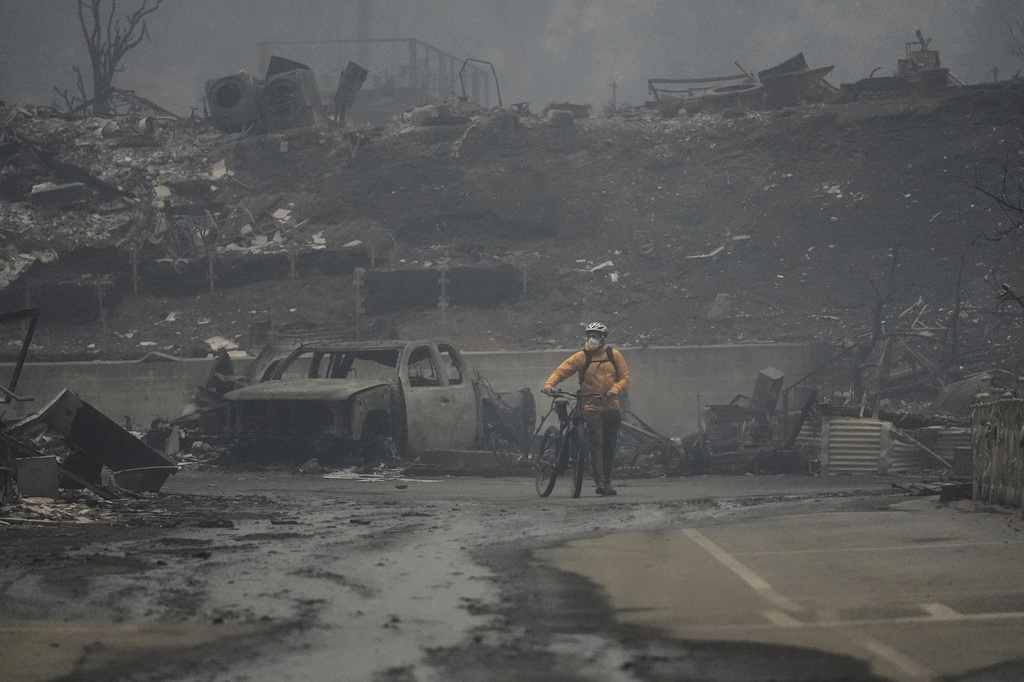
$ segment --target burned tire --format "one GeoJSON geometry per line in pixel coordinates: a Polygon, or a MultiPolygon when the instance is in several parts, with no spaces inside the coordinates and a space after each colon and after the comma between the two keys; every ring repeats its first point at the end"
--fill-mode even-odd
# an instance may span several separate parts
{"type": "Polygon", "coordinates": [[[535,484],[538,495],[542,497],[549,496],[555,485],[559,472],[559,454],[561,439],[558,428],[552,426],[546,430],[541,440],[536,454],[533,459],[533,464],[535,475],[535,484]]]}

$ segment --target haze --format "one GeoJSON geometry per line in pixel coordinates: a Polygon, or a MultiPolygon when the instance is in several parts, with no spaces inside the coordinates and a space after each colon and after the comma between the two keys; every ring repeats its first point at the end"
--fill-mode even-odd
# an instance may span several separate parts
{"type": "MultiPolygon", "coordinates": [[[[417,38],[461,58],[472,57],[495,63],[504,103],[528,101],[538,110],[551,101],[588,102],[600,106],[611,100],[611,82],[618,84],[618,101],[638,104],[647,98],[647,78],[716,76],[737,73],[736,60],[747,70],[764,69],[803,50],[811,66],[836,65],[830,81],[836,85],[866,77],[877,67],[889,75],[919,27],[955,74],[970,84],[993,79],[992,67],[998,67],[1000,80],[1011,77],[1022,67],[1008,52],[1009,37],[998,13],[1019,11],[1021,2],[994,0],[601,0],[374,0],[370,36],[417,38]]],[[[149,23],[151,40],[130,53],[116,82],[183,115],[201,105],[203,84],[209,79],[255,67],[256,42],[352,39],[357,36],[358,0],[311,0],[285,3],[274,0],[168,0],[149,23]]],[[[0,0],[0,99],[50,104],[55,98],[52,86],[73,87],[72,64],[88,67],[73,0],[0,0]]],[[[334,68],[357,55],[310,47],[277,48],[274,53],[309,62],[317,69],[334,68]]]]}

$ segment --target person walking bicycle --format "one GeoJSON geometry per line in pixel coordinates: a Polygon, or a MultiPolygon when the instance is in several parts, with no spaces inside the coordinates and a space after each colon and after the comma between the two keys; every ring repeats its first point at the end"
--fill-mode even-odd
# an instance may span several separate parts
{"type": "Polygon", "coordinates": [[[578,375],[581,394],[587,394],[583,409],[583,417],[588,429],[593,476],[597,495],[617,495],[611,479],[619,428],[622,420],[619,396],[630,386],[630,376],[628,366],[621,352],[606,344],[608,332],[607,326],[599,322],[588,324],[585,331],[586,338],[583,350],[575,353],[558,366],[540,391],[546,395],[551,395],[559,383],[574,375],[578,375]]]}

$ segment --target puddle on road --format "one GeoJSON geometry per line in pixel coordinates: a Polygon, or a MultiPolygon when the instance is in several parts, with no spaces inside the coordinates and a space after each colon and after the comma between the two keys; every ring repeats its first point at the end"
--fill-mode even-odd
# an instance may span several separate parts
{"type": "Polygon", "coordinates": [[[24,621],[0,623],[0,658],[3,662],[0,677],[3,682],[41,682],[45,680],[62,679],[72,675],[94,674],[107,668],[141,660],[156,652],[166,653],[239,637],[249,637],[270,630],[268,625],[215,625],[211,624],[171,626],[151,625],[146,626],[80,622],[24,621]]]}

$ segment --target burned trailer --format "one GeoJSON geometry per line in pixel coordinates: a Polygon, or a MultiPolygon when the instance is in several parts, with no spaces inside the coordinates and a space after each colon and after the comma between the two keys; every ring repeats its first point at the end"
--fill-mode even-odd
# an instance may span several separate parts
{"type": "Polygon", "coordinates": [[[472,450],[484,429],[478,388],[456,346],[448,340],[437,340],[327,343],[302,344],[254,384],[224,394],[228,407],[227,427],[237,458],[243,461],[297,462],[314,456],[326,464],[366,464],[396,460],[412,460],[426,452],[472,450]]]}

